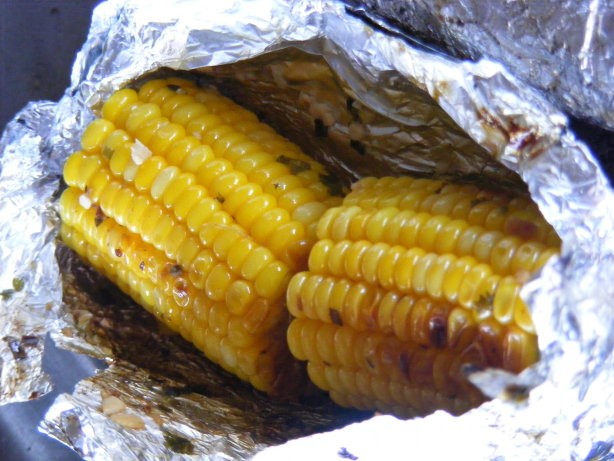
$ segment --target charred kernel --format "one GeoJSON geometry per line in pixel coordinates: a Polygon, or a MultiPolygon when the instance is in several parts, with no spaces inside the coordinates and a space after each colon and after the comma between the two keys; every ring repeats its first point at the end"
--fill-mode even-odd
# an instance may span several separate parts
{"type": "Polygon", "coordinates": [[[331,321],[336,325],[341,326],[343,323],[340,312],[338,309],[330,308],[329,311],[329,316],[331,321]]]}
{"type": "Polygon", "coordinates": [[[62,234],[83,255],[153,314],[205,352],[208,357],[265,392],[279,392],[280,381],[300,383],[281,332],[288,320],[284,297],[292,271],[306,266],[308,252],[313,243],[318,219],[332,204],[326,185],[318,181],[325,170],[251,114],[214,90],[200,88],[192,82],[172,78],[141,83],[138,94],[133,90],[119,90],[103,107],[104,118],[92,123],[82,137],[84,151],[71,156],[64,167],[69,188],[61,200],[61,219],[80,230],[65,227],[62,234]],[[313,171],[313,175],[296,175],[313,171]]]}
{"type": "Polygon", "coordinates": [[[314,382],[329,392],[333,399],[343,404],[404,414],[408,411],[421,414],[443,407],[456,414],[481,403],[482,397],[467,381],[461,369],[468,365],[497,367],[516,372],[537,361],[538,355],[531,317],[519,294],[520,285],[558,249],[547,247],[547,224],[528,206],[506,206],[513,198],[472,186],[449,184],[434,180],[390,177],[381,179],[367,178],[356,183],[342,205],[323,212],[317,226],[318,241],[309,254],[309,271],[294,276],[290,282],[287,299],[290,311],[295,317],[288,331],[288,342],[295,344],[303,337],[298,358],[308,361],[308,370],[314,382]],[[537,228],[520,223],[524,219],[531,221],[537,228]]]}

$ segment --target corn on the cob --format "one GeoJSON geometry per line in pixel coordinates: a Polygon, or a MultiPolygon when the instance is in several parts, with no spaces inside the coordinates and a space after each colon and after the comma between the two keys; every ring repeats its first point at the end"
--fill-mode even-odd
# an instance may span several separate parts
{"type": "Polygon", "coordinates": [[[518,372],[539,359],[535,331],[529,312],[519,295],[521,284],[559,250],[558,237],[529,200],[478,189],[473,186],[447,184],[435,179],[391,178],[366,178],[358,182],[340,207],[328,209],[319,221],[317,229],[318,242],[313,246],[309,258],[309,270],[293,276],[287,291],[288,308],[294,317],[288,330],[288,341],[292,353],[299,359],[308,361],[308,372],[313,382],[326,391],[340,404],[395,413],[402,416],[426,413],[441,408],[458,414],[481,402],[483,397],[466,379],[462,371],[464,363],[518,372]]]}
{"type": "Polygon", "coordinates": [[[63,172],[68,187],[60,200],[63,240],[166,324],[192,342],[211,359],[264,392],[285,394],[300,386],[302,367],[289,353],[285,336],[289,318],[285,305],[285,291],[292,273],[306,268],[308,253],[315,240],[317,221],[326,209],[342,200],[331,195],[321,179],[325,169],[248,112],[213,90],[205,90],[183,79],[153,80],[135,89],[118,90],[102,107],[102,118],[91,123],[82,135],[82,148],[68,159],[63,172]]]}

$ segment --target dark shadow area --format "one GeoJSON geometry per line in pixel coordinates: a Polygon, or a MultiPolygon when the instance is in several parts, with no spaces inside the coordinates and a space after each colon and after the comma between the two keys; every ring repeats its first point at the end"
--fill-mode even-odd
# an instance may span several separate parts
{"type": "Polygon", "coordinates": [[[92,10],[102,0],[0,0],[0,132],[8,122],[28,101],[47,100],[59,100],[69,83],[71,69],[76,53],[80,49],[86,38],[90,23],[92,10]]]}
{"type": "Polygon", "coordinates": [[[38,432],[38,425],[57,396],[62,393],[71,393],[78,381],[94,374],[99,369],[106,367],[102,361],[56,348],[51,339],[47,336],[43,361],[43,368],[50,376],[54,385],[54,390],[41,398],[27,402],[11,404],[0,407],[0,459],[4,460],[19,461],[44,460],[53,461],[69,461],[81,459],[77,454],[60,443],[44,434],[38,432]]]}
{"type": "MultiPolygon", "coordinates": [[[[15,114],[30,101],[59,99],[69,83],[71,68],[76,54],[86,39],[93,9],[101,0],[0,0],[0,132],[15,114]]],[[[84,356],[56,349],[51,340],[47,339],[43,362],[45,371],[50,374],[55,387],[54,391],[39,399],[25,403],[7,405],[0,407],[0,459],[15,461],[45,460],[52,461],[69,461],[81,459],[74,452],[56,441],[38,432],[38,425],[59,393],[72,392],[76,382],[92,374],[103,365],[100,361],[84,356]]]]}

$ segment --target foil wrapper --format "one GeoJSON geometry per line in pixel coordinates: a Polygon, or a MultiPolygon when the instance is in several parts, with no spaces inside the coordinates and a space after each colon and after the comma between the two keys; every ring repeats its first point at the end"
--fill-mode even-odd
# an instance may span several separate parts
{"type": "Polygon", "coordinates": [[[312,458],[379,459],[401,453],[443,460],[457,454],[459,445],[471,459],[606,459],[614,442],[612,385],[614,334],[611,324],[614,266],[614,203],[612,190],[589,149],[573,136],[564,113],[493,60],[459,61],[391,33],[382,32],[349,13],[343,4],[334,0],[201,2],[197,0],[176,1],[109,0],[95,10],[88,39],[75,60],[71,85],[59,103],[31,103],[9,124],[0,141],[0,211],[6,218],[0,225],[0,253],[5,264],[1,279],[0,403],[34,398],[50,389],[41,369],[42,336],[47,332],[63,347],[109,359],[110,368],[78,384],[73,394],[60,396],[41,423],[41,430],[76,450],[85,459],[246,459],[256,455],[261,459],[312,458]],[[406,421],[380,416],[327,433],[299,438],[363,420],[367,415],[344,411],[316,399],[293,405],[272,402],[212,366],[185,343],[162,329],[146,314],[105,285],[55,242],[57,220],[54,210],[63,160],[78,147],[80,133],[110,93],[142,76],[189,71],[204,83],[213,83],[328,165],[346,182],[365,174],[412,173],[500,186],[530,194],[564,242],[561,257],[552,260],[522,290],[537,326],[542,361],[517,377],[488,369],[470,377],[493,400],[458,418],[439,412],[425,418],[406,421]]]}
{"type": "Polygon", "coordinates": [[[42,370],[42,357],[44,338],[60,311],[61,287],[57,282],[59,274],[57,265],[53,263],[53,241],[55,233],[55,215],[48,206],[57,191],[57,182],[47,162],[48,152],[43,147],[45,139],[54,121],[55,104],[42,102],[29,104],[8,126],[0,141],[0,207],[3,217],[0,233],[0,257],[3,262],[3,269],[0,274],[0,402],[5,403],[34,399],[50,391],[51,385],[48,377],[42,370]]]}
{"type": "Polygon", "coordinates": [[[577,117],[591,120],[597,124],[614,130],[614,103],[611,94],[614,83],[614,54],[611,44],[614,37],[614,4],[607,0],[566,0],[520,1],[497,0],[485,2],[470,0],[409,1],[405,0],[345,0],[357,14],[363,14],[385,27],[392,25],[410,31],[414,35],[457,56],[474,59],[488,57],[502,63],[523,80],[543,92],[544,96],[577,117]]]}

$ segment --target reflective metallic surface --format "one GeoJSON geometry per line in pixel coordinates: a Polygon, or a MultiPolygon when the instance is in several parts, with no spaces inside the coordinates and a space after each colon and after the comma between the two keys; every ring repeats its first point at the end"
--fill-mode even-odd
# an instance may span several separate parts
{"type": "Polygon", "coordinates": [[[48,409],[53,403],[59,394],[73,391],[74,385],[80,380],[96,373],[99,369],[104,368],[104,364],[100,361],[87,356],[72,353],[65,350],[57,349],[49,338],[45,342],[45,352],[43,360],[43,368],[49,375],[55,388],[43,397],[26,403],[15,403],[0,407],[0,451],[3,459],[18,461],[45,459],[50,460],[76,461],[82,458],[78,454],[38,431],[38,427],[48,409]]]}
{"type": "MultiPolygon", "coordinates": [[[[563,240],[563,251],[523,290],[538,330],[542,361],[518,377],[485,371],[471,378],[489,393],[500,397],[457,419],[443,413],[405,422],[383,417],[327,435],[314,436],[322,456],[345,454],[379,460],[370,448],[387,439],[389,453],[406,453],[408,442],[416,455],[429,455],[444,431],[463,443],[468,459],[491,459],[500,455],[515,459],[583,459],[595,445],[612,440],[613,403],[611,396],[614,339],[609,327],[614,273],[614,201],[611,188],[589,149],[575,138],[564,114],[494,61],[459,62],[374,29],[347,13],[342,3],[326,0],[221,2],[209,4],[204,15],[202,2],[111,1],[96,9],[89,36],[73,68],[71,88],[58,104],[32,104],[10,124],[1,141],[0,210],[9,220],[0,224],[0,255],[8,264],[2,282],[14,291],[0,306],[0,314],[7,318],[2,334],[15,340],[2,343],[2,401],[22,400],[48,385],[40,370],[40,345],[29,338],[49,332],[63,346],[117,360],[106,372],[80,383],[73,394],[60,396],[44,418],[44,431],[78,451],[86,459],[179,457],[185,449],[195,456],[226,459],[248,457],[270,445],[333,425],[328,412],[292,433],[296,419],[287,407],[279,408],[213,372],[203,372],[203,361],[145,323],[118,321],[117,317],[133,319],[136,311],[103,302],[81,290],[60,289],[60,267],[65,280],[71,266],[64,257],[56,266],[53,239],[57,223],[53,209],[63,159],[78,146],[79,133],[112,91],[147,72],[165,68],[197,71],[203,82],[214,81],[288,135],[334,165],[348,180],[372,171],[412,172],[429,176],[445,176],[527,190],[563,240]],[[141,360],[130,348],[153,343],[165,347],[147,348],[153,355],[178,347],[178,360],[141,360]],[[262,414],[261,425],[279,430],[253,436],[245,422],[262,414]],[[191,376],[205,381],[196,393],[192,387],[170,398],[164,389],[184,389],[191,376]],[[268,417],[287,422],[288,426],[267,424],[268,417]]],[[[260,457],[299,457],[312,439],[300,440],[263,452],[260,457]]],[[[294,408],[302,415],[314,415],[314,409],[294,408]]],[[[452,442],[439,450],[438,455],[455,446],[452,442]]]]}
{"type": "Polygon", "coordinates": [[[491,0],[487,2],[476,0],[345,0],[358,12],[364,13],[378,22],[384,19],[431,43],[436,43],[454,54],[475,59],[486,57],[501,62],[526,83],[543,91],[545,96],[568,112],[614,130],[614,102],[612,98],[614,55],[614,4],[609,0],[563,0],[521,1],[491,0]]]}

